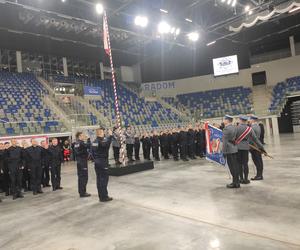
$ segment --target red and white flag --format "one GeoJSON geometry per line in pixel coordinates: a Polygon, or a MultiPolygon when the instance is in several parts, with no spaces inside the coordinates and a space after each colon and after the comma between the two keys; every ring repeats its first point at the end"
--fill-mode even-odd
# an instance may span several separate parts
{"type": "Polygon", "coordinates": [[[109,33],[108,31],[108,27],[106,15],[104,12],[103,19],[103,37],[104,45],[104,49],[107,55],[109,55],[109,46],[108,37],[109,33]]]}

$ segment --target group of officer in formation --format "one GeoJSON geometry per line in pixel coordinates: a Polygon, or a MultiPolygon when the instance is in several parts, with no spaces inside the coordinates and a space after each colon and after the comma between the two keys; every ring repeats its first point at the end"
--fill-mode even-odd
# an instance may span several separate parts
{"type": "MultiPolygon", "coordinates": [[[[140,135],[129,126],[124,132],[114,127],[113,131],[100,128],[96,130],[96,138],[92,143],[83,132],[77,132],[76,141],[73,146],[73,153],[77,161],[78,193],[81,198],[90,197],[86,190],[88,179],[88,159],[93,160],[95,167],[97,189],[100,202],[107,202],[113,200],[108,194],[107,186],[109,179],[108,169],[109,165],[109,150],[112,144],[115,165],[122,165],[120,152],[122,143],[126,143],[126,153],[129,163],[140,160],[140,146],[142,145],[143,160],[151,160],[150,151],[154,161],[160,161],[160,155],[165,159],[170,159],[188,161],[199,157],[204,158],[206,151],[206,133],[202,123],[195,126],[181,127],[172,130],[154,131],[140,135]]],[[[37,141],[33,138],[30,146],[25,145],[19,146],[14,138],[10,143],[0,144],[0,187],[7,195],[12,195],[13,199],[24,198],[22,191],[32,191],[36,195],[43,193],[42,187],[52,187],[52,191],[61,190],[61,166],[63,162],[63,153],[56,137],[48,144],[43,140],[39,146],[37,141]]],[[[257,122],[258,118],[254,116],[240,116],[238,125],[233,124],[233,116],[224,116],[224,122],[220,128],[223,130],[223,153],[227,161],[232,177],[233,182],[226,187],[231,188],[239,188],[241,184],[250,184],[249,177],[248,157],[250,151],[254,163],[257,169],[257,175],[251,180],[263,180],[263,165],[262,154],[266,153],[261,140],[261,129],[257,122]]]]}

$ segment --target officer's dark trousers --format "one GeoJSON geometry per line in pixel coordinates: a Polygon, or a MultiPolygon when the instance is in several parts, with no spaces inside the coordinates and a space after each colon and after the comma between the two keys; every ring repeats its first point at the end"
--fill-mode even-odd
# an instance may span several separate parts
{"type": "Polygon", "coordinates": [[[42,167],[40,166],[30,166],[30,174],[31,188],[33,192],[37,192],[41,190],[41,185],[42,171],[42,167]]]}
{"type": "Polygon", "coordinates": [[[195,149],[194,144],[188,144],[187,148],[188,152],[188,155],[190,158],[194,158],[195,156],[195,149]]]}
{"type": "Polygon", "coordinates": [[[181,144],[180,147],[180,158],[182,159],[186,159],[187,157],[187,145],[185,144],[181,144]]]}
{"type": "Polygon", "coordinates": [[[27,166],[25,166],[22,171],[23,172],[22,175],[22,186],[24,189],[25,190],[31,190],[32,187],[31,182],[31,177],[30,168],[27,166]]]}
{"type": "Polygon", "coordinates": [[[159,158],[159,147],[157,146],[152,146],[152,153],[153,157],[155,160],[159,160],[160,156],[159,158]]]}
{"type": "Polygon", "coordinates": [[[239,171],[240,179],[243,180],[248,180],[249,169],[248,165],[249,155],[249,151],[247,150],[238,150],[238,157],[239,171]]]}
{"type": "Polygon", "coordinates": [[[263,177],[263,162],[261,153],[257,152],[259,151],[254,150],[250,150],[250,151],[252,158],[253,161],[256,167],[257,172],[256,175],[258,177],[263,177]]]}
{"type": "Polygon", "coordinates": [[[233,179],[233,183],[236,184],[240,183],[239,182],[239,171],[237,159],[237,153],[233,154],[227,154],[226,157],[227,163],[231,174],[233,179]]]}
{"type": "Polygon", "coordinates": [[[100,200],[104,199],[108,197],[108,192],[107,188],[109,179],[108,170],[108,160],[106,159],[95,159],[95,169],[96,175],[97,181],[96,179],[97,185],[98,195],[100,200]]]}
{"type": "Polygon", "coordinates": [[[139,154],[140,152],[140,143],[136,143],[135,145],[134,143],[134,152],[135,158],[136,160],[140,160],[139,154]]]}
{"type": "Polygon", "coordinates": [[[117,162],[119,161],[120,155],[120,147],[113,147],[114,160],[117,162]]]}
{"type": "Polygon", "coordinates": [[[150,148],[151,150],[150,146],[146,145],[143,144],[143,153],[144,159],[149,160],[150,160],[150,148]]]}
{"type": "Polygon", "coordinates": [[[131,160],[133,159],[133,146],[135,145],[131,144],[126,144],[126,148],[127,154],[128,159],[131,160]]]}
{"type": "Polygon", "coordinates": [[[22,183],[22,169],[19,167],[12,165],[8,165],[9,173],[11,184],[11,194],[16,196],[20,194],[21,193],[22,183]]]}
{"type": "Polygon", "coordinates": [[[172,153],[174,160],[177,160],[178,158],[178,145],[177,144],[173,144],[172,149],[172,153]]]}
{"type": "Polygon", "coordinates": [[[77,157],[77,167],[78,185],[78,191],[80,195],[84,195],[86,192],[86,188],[88,181],[88,163],[86,158],[77,157]]]}
{"type": "Polygon", "coordinates": [[[169,152],[168,144],[163,144],[165,145],[161,145],[161,154],[163,155],[164,159],[169,159],[169,154],[168,156],[169,152]]]}
{"type": "Polygon", "coordinates": [[[5,192],[6,195],[9,195],[10,191],[10,179],[9,170],[7,166],[6,165],[3,169],[3,188],[5,192]]]}
{"type": "Polygon", "coordinates": [[[50,177],[50,175],[49,164],[45,164],[43,167],[42,172],[42,183],[44,187],[48,185],[49,185],[50,177]]]}
{"type": "Polygon", "coordinates": [[[53,189],[59,188],[61,184],[61,165],[59,164],[60,165],[55,165],[51,166],[51,181],[53,189]]]}

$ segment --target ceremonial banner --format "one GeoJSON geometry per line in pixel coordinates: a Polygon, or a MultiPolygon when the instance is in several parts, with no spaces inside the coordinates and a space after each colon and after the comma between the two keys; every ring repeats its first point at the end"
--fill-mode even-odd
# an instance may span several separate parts
{"type": "Polygon", "coordinates": [[[206,143],[206,148],[207,146],[206,153],[206,158],[207,160],[215,162],[221,165],[225,166],[226,162],[225,158],[224,158],[222,150],[223,142],[223,135],[222,130],[219,129],[207,123],[205,123],[206,143]]]}

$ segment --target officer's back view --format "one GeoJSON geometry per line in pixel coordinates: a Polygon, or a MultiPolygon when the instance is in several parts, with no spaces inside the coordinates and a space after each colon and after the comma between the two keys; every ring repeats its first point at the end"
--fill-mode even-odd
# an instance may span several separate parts
{"type": "Polygon", "coordinates": [[[95,165],[95,169],[97,180],[97,186],[98,194],[100,202],[107,202],[112,200],[112,198],[108,196],[108,193],[107,188],[109,179],[108,170],[108,154],[110,146],[112,139],[112,131],[109,131],[109,136],[105,136],[104,129],[105,128],[100,128],[96,130],[96,133],[97,137],[95,140],[92,144],[92,152],[94,160],[95,165]]]}

